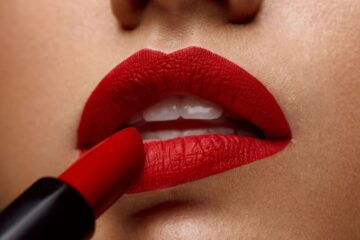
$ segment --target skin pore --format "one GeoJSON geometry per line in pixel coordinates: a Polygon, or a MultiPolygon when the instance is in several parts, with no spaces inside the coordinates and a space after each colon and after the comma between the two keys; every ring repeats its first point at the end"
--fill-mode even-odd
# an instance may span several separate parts
{"type": "Polygon", "coordinates": [[[0,210],[35,180],[44,175],[58,175],[77,158],[78,152],[75,147],[76,131],[83,106],[92,90],[111,68],[138,50],[148,48],[169,52],[189,46],[203,47],[225,57],[241,66],[259,79],[273,94],[289,121],[293,135],[290,145],[282,152],[266,159],[194,182],[163,190],[125,196],[98,221],[95,239],[245,239],[295,239],[360,239],[360,97],[360,27],[360,2],[352,0],[266,0],[255,4],[242,0],[217,1],[205,0],[150,0],[146,8],[131,11],[127,1],[66,0],[58,1],[1,0],[0,5],[0,133],[0,210]]]}

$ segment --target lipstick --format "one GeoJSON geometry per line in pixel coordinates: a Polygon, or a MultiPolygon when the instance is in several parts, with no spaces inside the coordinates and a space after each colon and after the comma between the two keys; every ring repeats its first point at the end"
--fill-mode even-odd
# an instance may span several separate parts
{"type": "Polygon", "coordinates": [[[0,240],[37,239],[88,239],[93,235],[95,228],[95,220],[119,198],[139,176],[143,168],[145,156],[142,138],[135,128],[126,128],[107,138],[85,153],[71,166],[58,177],[46,177],[39,179],[6,208],[0,214],[0,240]]]}

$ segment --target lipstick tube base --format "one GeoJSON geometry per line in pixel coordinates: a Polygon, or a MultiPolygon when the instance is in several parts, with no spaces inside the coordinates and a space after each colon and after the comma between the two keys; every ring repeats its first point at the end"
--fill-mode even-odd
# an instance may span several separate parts
{"type": "Polygon", "coordinates": [[[92,210],[80,193],[66,183],[56,178],[42,178],[36,182],[31,186],[11,204],[0,213],[0,240],[25,240],[34,239],[38,240],[43,239],[61,240],[66,239],[70,240],[89,239],[93,235],[95,226],[95,218],[92,210]]]}

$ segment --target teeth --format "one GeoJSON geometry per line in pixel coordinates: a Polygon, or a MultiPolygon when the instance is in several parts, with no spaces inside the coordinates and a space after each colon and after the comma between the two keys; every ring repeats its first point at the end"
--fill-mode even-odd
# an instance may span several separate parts
{"type": "Polygon", "coordinates": [[[212,133],[229,134],[234,134],[234,130],[229,128],[219,127],[220,128],[204,129],[195,129],[182,131],[174,130],[167,130],[152,132],[148,132],[142,133],[142,136],[144,140],[153,139],[170,139],[184,136],[199,135],[212,133]]]}
{"type": "Polygon", "coordinates": [[[173,96],[155,104],[144,111],[143,116],[144,120],[148,122],[155,121],[162,121],[175,120],[181,117],[185,119],[197,119],[208,120],[215,119],[219,118],[222,114],[222,109],[211,102],[190,96],[173,96]]]}
{"type": "Polygon", "coordinates": [[[189,96],[187,96],[183,98],[181,111],[181,116],[185,119],[215,119],[219,118],[222,114],[222,109],[214,104],[208,101],[207,101],[197,98],[189,96]]]}
{"type": "Polygon", "coordinates": [[[175,120],[179,118],[180,116],[179,105],[180,107],[180,97],[178,96],[175,96],[168,98],[153,105],[144,111],[143,116],[144,120],[148,122],[155,121],[160,121],[175,120]]]}
{"type": "Polygon", "coordinates": [[[144,140],[148,139],[168,139],[175,138],[181,136],[181,131],[175,130],[162,130],[164,131],[149,132],[141,133],[142,136],[144,140]]]}
{"type": "MultiPolygon", "coordinates": [[[[131,125],[147,125],[142,121],[149,122],[158,122],[163,121],[176,120],[180,118],[187,119],[214,120],[213,119],[221,120],[223,114],[223,110],[213,103],[191,96],[182,96],[173,96],[159,102],[146,109],[143,113],[133,117],[130,121],[131,125]]],[[[141,134],[144,140],[169,139],[186,136],[197,135],[212,134],[216,133],[221,134],[234,134],[246,136],[256,137],[256,133],[253,128],[245,126],[241,126],[241,129],[235,129],[227,127],[217,127],[181,130],[177,129],[155,130],[152,131],[143,129],[145,130],[141,134]]],[[[225,117],[226,113],[224,113],[225,117]]]]}
{"type": "Polygon", "coordinates": [[[182,132],[182,136],[186,136],[195,135],[207,134],[208,132],[208,130],[206,129],[194,129],[190,130],[186,130],[182,132]]]}

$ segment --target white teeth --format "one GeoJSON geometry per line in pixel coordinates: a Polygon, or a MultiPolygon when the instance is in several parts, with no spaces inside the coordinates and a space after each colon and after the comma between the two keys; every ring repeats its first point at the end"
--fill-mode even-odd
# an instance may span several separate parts
{"type": "Polygon", "coordinates": [[[181,117],[185,119],[199,119],[208,120],[215,119],[219,118],[222,114],[222,109],[214,104],[214,103],[190,96],[173,96],[157,103],[150,107],[144,111],[143,116],[144,120],[148,122],[155,121],[162,121],[175,120],[181,117]]]}
{"type": "Polygon", "coordinates": [[[191,130],[186,130],[182,132],[182,136],[186,136],[195,135],[207,134],[208,133],[207,129],[193,129],[191,130]]]}
{"type": "Polygon", "coordinates": [[[215,119],[219,118],[222,114],[222,109],[214,104],[208,101],[207,101],[197,98],[189,96],[187,96],[182,99],[181,116],[185,119],[215,119]]]}
{"type": "Polygon", "coordinates": [[[196,135],[207,134],[213,133],[228,134],[234,134],[235,132],[235,130],[230,128],[220,127],[216,127],[218,128],[202,129],[197,129],[187,130],[182,132],[182,136],[196,135]]]}
{"type": "Polygon", "coordinates": [[[141,133],[142,136],[144,140],[148,139],[169,139],[179,137],[181,136],[181,131],[173,130],[161,130],[163,131],[149,132],[141,133]]]}
{"type": "Polygon", "coordinates": [[[180,116],[179,105],[180,107],[180,97],[178,96],[175,96],[168,98],[153,105],[144,111],[143,116],[144,120],[148,122],[155,121],[160,121],[175,120],[179,118],[180,116]]]}
{"type": "Polygon", "coordinates": [[[142,133],[142,136],[144,140],[153,139],[169,139],[186,136],[196,135],[200,135],[213,133],[226,134],[234,134],[234,130],[229,128],[219,127],[220,128],[204,129],[194,129],[182,131],[174,130],[166,130],[142,133]]]}
{"type": "MultiPolygon", "coordinates": [[[[178,96],[180,95],[167,98],[157,103],[146,109],[143,113],[133,117],[130,121],[131,125],[147,125],[142,121],[149,122],[157,122],[175,120],[180,118],[187,119],[194,119],[209,120],[218,119],[215,121],[221,121],[223,110],[213,103],[191,96],[178,96]]],[[[221,134],[233,134],[256,137],[256,133],[251,129],[243,128],[245,129],[236,129],[225,127],[214,127],[212,128],[205,128],[181,130],[177,129],[157,130],[150,131],[145,129],[141,134],[144,140],[170,139],[187,136],[196,135],[212,134],[216,133],[221,134]]]]}

